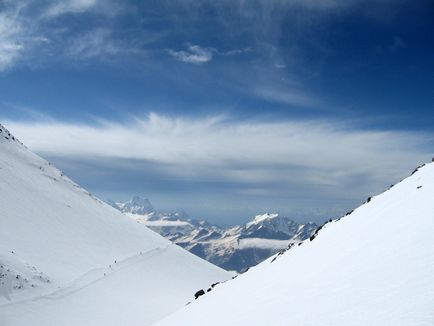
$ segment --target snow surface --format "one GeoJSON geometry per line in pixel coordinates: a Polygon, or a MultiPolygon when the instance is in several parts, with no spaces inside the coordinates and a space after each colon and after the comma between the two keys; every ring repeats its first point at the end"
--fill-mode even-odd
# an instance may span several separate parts
{"type": "Polygon", "coordinates": [[[231,274],[191,254],[96,198],[73,182],[49,163],[31,152],[0,126],[0,325],[57,325],[93,325],[148,325],[182,307],[193,298],[197,290],[208,286],[212,283],[230,278],[231,274]]]}
{"type": "Polygon", "coordinates": [[[157,323],[158,326],[215,325],[332,326],[423,326],[434,325],[434,163],[421,168],[411,176],[382,194],[374,197],[345,218],[325,224],[312,241],[306,240],[300,246],[296,245],[282,254],[269,259],[231,281],[219,285],[190,305],[157,323]]]}

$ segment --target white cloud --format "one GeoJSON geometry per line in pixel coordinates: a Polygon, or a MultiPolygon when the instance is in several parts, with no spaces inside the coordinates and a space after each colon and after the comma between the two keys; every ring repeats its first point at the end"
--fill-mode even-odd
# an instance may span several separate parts
{"type": "MultiPolygon", "coordinates": [[[[6,1],[0,13],[0,72],[13,67],[18,62],[39,55],[44,54],[41,44],[51,44],[51,40],[44,34],[50,35],[50,30],[44,29],[44,22],[39,15],[33,12],[35,3],[31,1],[22,0],[24,1],[6,1]]],[[[79,13],[92,9],[99,2],[96,0],[71,0],[67,1],[58,1],[45,9],[44,16],[51,18],[68,12],[79,13]]],[[[86,49],[84,44],[77,44],[80,51],[84,53],[86,49]]],[[[107,51],[110,51],[110,43],[106,43],[103,48],[107,51]]],[[[90,49],[91,44],[87,44],[88,48],[86,54],[90,55],[90,49]]],[[[102,45],[97,43],[93,45],[102,45]]]]}
{"type": "Polygon", "coordinates": [[[53,55],[57,58],[61,57],[83,59],[111,56],[133,52],[137,53],[142,51],[135,45],[128,44],[126,40],[119,41],[113,37],[111,29],[103,27],[88,29],[80,34],[72,32],[70,28],[64,25],[54,27],[50,25],[56,17],[69,13],[80,14],[88,12],[106,16],[115,16],[123,12],[127,5],[115,3],[109,0],[75,0],[43,2],[39,3],[32,0],[24,0],[16,1],[8,0],[3,3],[0,13],[0,72],[12,68],[19,62],[29,65],[38,65],[52,62],[53,55]],[[47,61],[47,57],[52,60],[47,61]]]}
{"type": "Polygon", "coordinates": [[[246,48],[234,49],[224,52],[218,52],[221,54],[225,56],[234,56],[248,53],[252,52],[252,48],[250,47],[244,47],[246,48]]]}
{"type": "Polygon", "coordinates": [[[146,119],[139,119],[127,124],[113,123],[103,123],[96,126],[60,123],[27,123],[10,121],[5,124],[16,136],[33,150],[45,155],[87,160],[102,158],[106,161],[112,159],[122,159],[151,162],[165,170],[168,174],[182,178],[225,180],[250,183],[284,182],[293,184],[344,185],[353,183],[354,178],[363,178],[351,186],[356,188],[367,182],[373,181],[383,185],[401,176],[417,164],[429,158],[429,147],[433,142],[433,136],[428,134],[390,131],[357,130],[354,126],[326,121],[294,121],[266,122],[230,121],[222,118],[194,119],[172,118],[152,114],[146,119]]]}
{"type": "Polygon", "coordinates": [[[213,54],[214,50],[210,48],[203,48],[197,45],[187,44],[187,51],[180,50],[182,51],[176,51],[171,49],[167,49],[168,53],[174,58],[179,61],[186,63],[195,64],[202,64],[211,61],[213,58],[213,54]]]}
{"type": "Polygon", "coordinates": [[[99,2],[98,0],[69,0],[65,1],[58,1],[47,8],[45,15],[48,17],[54,17],[70,13],[82,13],[90,10],[96,7],[99,2]]]}
{"type": "Polygon", "coordinates": [[[251,47],[247,47],[238,49],[234,49],[226,51],[221,51],[215,48],[204,48],[194,44],[186,43],[187,50],[176,51],[172,49],[165,49],[173,58],[177,60],[185,63],[198,64],[202,64],[211,61],[215,55],[225,56],[227,57],[232,56],[236,56],[248,53],[252,51],[251,47]]]}
{"type": "Polygon", "coordinates": [[[22,23],[19,19],[17,12],[14,10],[10,11],[6,10],[6,11],[0,13],[0,71],[6,70],[12,66],[20,57],[24,48],[24,37],[25,32],[22,23]]]}

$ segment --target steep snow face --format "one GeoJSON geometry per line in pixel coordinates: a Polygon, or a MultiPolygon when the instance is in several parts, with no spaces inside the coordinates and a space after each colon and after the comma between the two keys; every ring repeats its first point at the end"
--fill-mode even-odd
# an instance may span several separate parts
{"type": "Polygon", "coordinates": [[[0,125],[0,325],[147,325],[181,307],[194,298],[194,294],[198,289],[231,277],[227,272],[196,257],[99,200],[70,180],[49,163],[32,153],[0,125]]]}
{"type": "Polygon", "coordinates": [[[348,216],[341,220],[328,223],[314,236],[300,245],[295,245],[284,253],[266,261],[233,280],[217,286],[209,293],[201,297],[194,303],[157,324],[158,326],[183,325],[294,325],[356,326],[375,325],[411,326],[434,325],[434,163],[421,168],[411,176],[382,194],[372,198],[348,216]]]}

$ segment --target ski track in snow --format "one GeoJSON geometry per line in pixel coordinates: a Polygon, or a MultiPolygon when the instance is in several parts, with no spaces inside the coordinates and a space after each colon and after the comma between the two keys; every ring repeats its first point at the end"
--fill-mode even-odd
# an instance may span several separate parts
{"type": "Polygon", "coordinates": [[[110,265],[112,267],[106,267],[96,268],[89,271],[80,277],[64,287],[52,293],[42,297],[41,299],[45,299],[56,300],[79,291],[92,285],[120,271],[147,260],[160,252],[168,249],[168,248],[174,244],[169,244],[166,246],[153,249],[146,252],[127,257],[122,260],[117,260],[110,265]]]}
{"type": "Polygon", "coordinates": [[[92,269],[64,286],[57,289],[52,292],[25,299],[12,302],[13,303],[0,304],[0,307],[4,307],[18,305],[27,302],[34,302],[42,300],[57,300],[59,299],[80,291],[110,276],[115,273],[147,260],[162,251],[167,250],[170,246],[174,246],[174,244],[168,244],[167,246],[155,248],[148,251],[139,253],[114,262],[110,265],[105,267],[99,267],[92,269]]]}

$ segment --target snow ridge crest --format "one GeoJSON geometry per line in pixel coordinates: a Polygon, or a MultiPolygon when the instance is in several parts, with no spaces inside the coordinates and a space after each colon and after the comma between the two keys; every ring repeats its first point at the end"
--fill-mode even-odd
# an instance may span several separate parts
{"type": "Polygon", "coordinates": [[[1,123],[0,126],[0,139],[4,140],[13,141],[17,142],[22,145],[22,143],[10,133],[8,129],[6,129],[1,123]]]}

